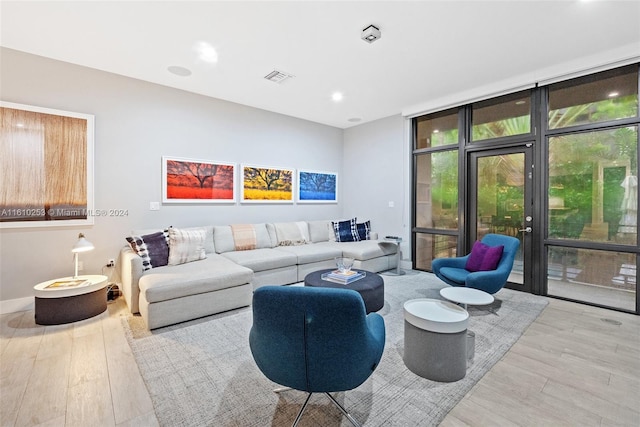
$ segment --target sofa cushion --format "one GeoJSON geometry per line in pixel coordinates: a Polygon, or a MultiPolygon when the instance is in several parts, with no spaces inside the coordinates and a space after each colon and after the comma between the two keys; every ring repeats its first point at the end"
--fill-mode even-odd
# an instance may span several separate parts
{"type": "Polygon", "coordinates": [[[357,260],[363,261],[384,256],[395,254],[397,251],[397,247],[394,243],[381,241],[369,240],[354,242],[340,242],[328,243],[335,247],[341,249],[343,256],[353,258],[357,260]]]}
{"type": "Polygon", "coordinates": [[[314,244],[307,244],[309,245],[295,246],[281,246],[274,249],[293,254],[297,257],[297,265],[306,264],[330,260],[342,256],[342,250],[334,245],[314,244]]]}
{"type": "Polygon", "coordinates": [[[238,251],[226,252],[221,255],[238,264],[257,272],[296,265],[297,257],[291,253],[269,248],[264,248],[246,251],[238,251]]]}
{"type": "Polygon", "coordinates": [[[310,239],[309,240],[314,243],[320,242],[324,242],[329,241],[330,234],[334,235],[332,227],[330,221],[311,221],[307,222],[309,230],[310,239]]]}
{"type": "Polygon", "coordinates": [[[144,271],[157,267],[168,265],[169,256],[168,235],[168,230],[160,230],[149,234],[136,234],[126,238],[133,251],[137,253],[142,259],[142,266],[144,271]]]}
{"type": "Polygon", "coordinates": [[[162,301],[209,292],[241,285],[252,282],[253,272],[249,269],[236,264],[217,254],[212,254],[205,259],[194,262],[172,266],[166,266],[152,269],[144,273],[139,281],[140,292],[144,294],[146,301],[150,303],[162,301]]]}
{"type": "MultiPolygon", "coordinates": [[[[230,224],[225,226],[215,226],[213,235],[215,248],[216,252],[221,254],[222,253],[235,251],[235,242],[230,224]]],[[[274,246],[264,223],[252,224],[255,233],[256,241],[256,249],[266,248],[270,248],[274,246]]]]}
{"type": "Polygon", "coordinates": [[[206,255],[204,244],[206,237],[206,230],[202,228],[191,229],[187,230],[185,229],[169,228],[169,254],[168,265],[177,265],[204,259],[206,255]]]}

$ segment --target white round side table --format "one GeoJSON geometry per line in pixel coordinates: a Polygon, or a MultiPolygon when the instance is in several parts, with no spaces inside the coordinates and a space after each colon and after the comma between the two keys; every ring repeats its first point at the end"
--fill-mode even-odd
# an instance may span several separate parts
{"type": "Polygon", "coordinates": [[[466,310],[450,302],[434,299],[421,298],[410,300],[404,303],[404,351],[403,360],[408,369],[420,376],[434,381],[451,382],[462,379],[466,374],[466,334],[469,315],[466,310]]]}
{"type": "Polygon", "coordinates": [[[101,275],[84,275],[76,278],[70,277],[59,278],[43,282],[34,286],[35,304],[35,323],[42,325],[54,325],[74,322],[95,316],[105,311],[107,307],[107,276],[101,275]],[[70,282],[76,280],[84,282],[74,285],[70,282]]]}
{"type": "Polygon", "coordinates": [[[447,300],[461,304],[463,304],[465,309],[469,305],[487,305],[494,302],[494,297],[490,294],[478,289],[463,287],[447,287],[440,290],[440,295],[447,300]]]}
{"type": "MultiPolygon", "coordinates": [[[[447,287],[440,290],[440,295],[447,300],[460,304],[466,309],[468,305],[487,305],[494,302],[494,296],[488,293],[474,288],[460,287],[447,287]]],[[[469,330],[467,333],[467,356],[469,361],[473,360],[475,353],[475,333],[469,330]]]]}

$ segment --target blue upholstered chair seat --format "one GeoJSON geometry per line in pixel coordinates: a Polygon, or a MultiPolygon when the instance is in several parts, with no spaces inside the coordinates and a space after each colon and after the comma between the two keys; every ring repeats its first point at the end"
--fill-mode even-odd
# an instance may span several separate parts
{"type": "Polygon", "coordinates": [[[520,244],[519,240],[513,237],[496,234],[488,234],[483,237],[482,242],[489,246],[496,246],[501,245],[504,247],[502,256],[495,270],[470,272],[465,268],[469,255],[461,257],[447,258],[437,258],[432,261],[432,270],[435,275],[446,283],[452,286],[464,286],[482,290],[488,293],[493,294],[499,291],[506,283],[511,272],[516,254],[520,244]]]}
{"type": "Polygon", "coordinates": [[[464,286],[467,278],[471,272],[470,272],[463,268],[445,267],[440,268],[440,274],[450,280],[455,282],[459,284],[459,286],[464,286]]]}

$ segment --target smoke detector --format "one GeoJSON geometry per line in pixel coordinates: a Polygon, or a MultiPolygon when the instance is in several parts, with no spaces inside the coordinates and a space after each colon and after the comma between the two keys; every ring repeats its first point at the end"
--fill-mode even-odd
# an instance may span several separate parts
{"type": "Polygon", "coordinates": [[[268,80],[276,83],[280,83],[284,82],[284,81],[294,77],[293,75],[278,70],[274,70],[267,75],[263,77],[268,80]]]}
{"type": "Polygon", "coordinates": [[[369,43],[372,43],[380,38],[381,38],[381,34],[380,29],[373,25],[369,25],[369,26],[362,30],[362,33],[361,38],[365,41],[369,43]]]}

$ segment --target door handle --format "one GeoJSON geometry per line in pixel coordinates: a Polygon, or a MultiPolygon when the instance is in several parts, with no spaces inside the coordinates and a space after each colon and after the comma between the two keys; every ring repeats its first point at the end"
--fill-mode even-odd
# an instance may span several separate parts
{"type": "Polygon", "coordinates": [[[527,227],[523,229],[518,230],[520,231],[518,232],[524,232],[528,233],[532,232],[532,227],[527,227]]]}

